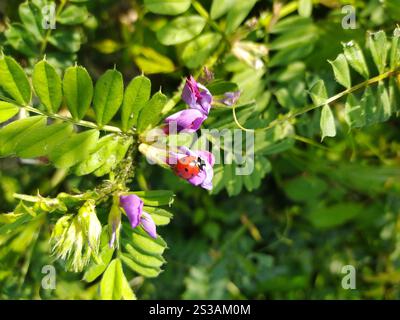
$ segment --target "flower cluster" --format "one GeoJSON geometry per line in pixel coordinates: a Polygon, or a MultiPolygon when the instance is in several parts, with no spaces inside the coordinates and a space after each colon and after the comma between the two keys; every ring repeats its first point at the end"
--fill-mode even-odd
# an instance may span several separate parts
{"type": "MultiPolygon", "coordinates": [[[[215,105],[222,104],[226,106],[231,106],[236,103],[240,96],[240,91],[231,92],[227,92],[213,103],[213,97],[210,91],[203,85],[199,83],[190,75],[186,80],[182,93],[182,100],[187,104],[188,108],[168,116],[164,121],[164,125],[155,132],[156,137],[160,129],[165,134],[169,135],[179,133],[193,133],[197,131],[208,117],[213,104],[215,105]]],[[[166,155],[161,155],[162,152],[156,147],[146,145],[139,148],[149,159],[163,166],[169,166],[177,175],[186,180],[193,185],[201,187],[208,190],[212,189],[213,168],[215,161],[214,157],[209,151],[194,151],[182,146],[178,147],[173,151],[169,151],[166,155]]]]}
{"type": "MultiPolygon", "coordinates": [[[[189,106],[189,108],[178,112],[166,118],[164,122],[167,126],[165,127],[164,132],[168,133],[172,132],[170,128],[174,128],[176,133],[184,132],[188,133],[197,131],[201,127],[202,123],[206,120],[209,114],[213,100],[212,94],[210,92],[206,87],[199,83],[191,76],[186,79],[185,85],[183,89],[182,96],[183,101],[189,106]]],[[[192,151],[185,147],[179,147],[177,152],[170,152],[165,162],[174,169],[181,158],[188,157],[193,157],[200,160],[203,165],[199,169],[198,173],[186,179],[190,183],[196,186],[200,186],[208,190],[212,190],[213,166],[215,161],[213,156],[210,152],[204,151],[192,151]]]]}
{"type": "Polygon", "coordinates": [[[194,78],[191,76],[187,78],[182,94],[182,98],[190,108],[178,112],[166,118],[164,122],[168,125],[166,128],[166,133],[170,132],[169,128],[171,128],[174,124],[176,127],[176,132],[193,132],[197,131],[208,116],[213,98],[209,90],[204,86],[196,82],[194,78]]]}

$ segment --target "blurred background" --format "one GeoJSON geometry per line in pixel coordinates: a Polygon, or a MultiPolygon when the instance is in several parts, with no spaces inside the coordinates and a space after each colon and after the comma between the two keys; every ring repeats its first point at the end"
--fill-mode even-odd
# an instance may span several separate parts
{"type": "MultiPolygon", "coordinates": [[[[141,162],[131,189],[172,189],[177,195],[170,211],[175,215],[170,225],[159,231],[168,243],[165,271],[156,279],[133,277],[131,283],[140,299],[398,299],[400,295],[400,123],[395,114],[388,121],[350,130],[344,120],[342,100],[335,104],[338,136],[320,142],[319,111],[308,112],[272,133],[266,132],[256,138],[256,169],[252,175],[244,178],[232,175],[234,164],[216,168],[213,193],[190,186],[165,170],[141,162]],[[356,271],[356,290],[347,290],[342,287],[344,265],[353,265],[356,271]]],[[[206,26],[199,39],[175,45],[162,44],[156,32],[174,17],[147,12],[142,1],[115,0],[73,1],[81,10],[73,23],[57,26],[61,42],[41,44],[30,43],[23,30],[14,25],[13,32],[7,31],[12,23],[21,23],[18,8],[22,1],[1,0],[0,5],[0,44],[4,52],[13,56],[29,71],[31,65],[45,54],[59,69],[78,61],[95,78],[114,65],[123,73],[126,81],[143,72],[152,79],[154,93],[161,87],[171,97],[184,77],[190,74],[200,75],[204,65],[212,70],[216,78],[234,81],[242,91],[239,106],[255,100],[251,107],[238,108],[240,122],[250,127],[262,127],[280,114],[308,106],[307,83],[316,76],[325,79],[330,96],[341,90],[335,82],[330,63],[342,50],[342,42],[356,40],[364,48],[367,31],[385,30],[390,37],[400,19],[400,1],[334,1],[311,1],[311,9],[306,1],[256,1],[244,8],[225,0],[227,9],[215,8],[211,0],[198,1],[199,7],[191,7],[186,14],[200,14],[201,8],[210,14],[212,24],[206,26]],[[342,29],[343,5],[352,5],[356,14],[356,29],[342,29]],[[214,35],[228,26],[231,30],[222,40],[214,35]]],[[[33,226],[10,245],[4,246],[0,237],[0,298],[89,299],[97,298],[95,285],[80,282],[82,275],[66,273],[57,264],[57,287],[54,291],[41,289],[42,265],[54,263],[49,255],[48,232],[38,232],[33,226]]],[[[16,204],[12,193],[42,194],[52,196],[62,191],[92,188],[99,178],[67,176],[48,165],[22,163],[20,159],[0,159],[0,212],[11,212],[16,204]]],[[[236,128],[231,113],[216,111],[205,124],[209,128],[236,128]]],[[[354,84],[363,79],[355,77],[354,84]]]]}

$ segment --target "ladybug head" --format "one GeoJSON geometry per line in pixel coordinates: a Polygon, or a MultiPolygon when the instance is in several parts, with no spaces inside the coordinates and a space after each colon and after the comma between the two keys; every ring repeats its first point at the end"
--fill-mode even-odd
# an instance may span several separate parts
{"type": "Polygon", "coordinates": [[[197,159],[197,164],[200,170],[204,170],[205,165],[206,165],[203,159],[199,157],[197,159]]]}

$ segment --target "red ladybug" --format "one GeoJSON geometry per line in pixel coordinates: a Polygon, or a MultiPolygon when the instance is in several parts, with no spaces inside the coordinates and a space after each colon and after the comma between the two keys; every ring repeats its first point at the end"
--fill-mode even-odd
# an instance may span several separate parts
{"type": "Polygon", "coordinates": [[[187,156],[178,160],[177,162],[178,163],[173,166],[173,170],[175,174],[184,179],[190,179],[195,176],[199,174],[200,170],[204,168],[205,164],[203,160],[199,157],[191,156],[187,156]]]}

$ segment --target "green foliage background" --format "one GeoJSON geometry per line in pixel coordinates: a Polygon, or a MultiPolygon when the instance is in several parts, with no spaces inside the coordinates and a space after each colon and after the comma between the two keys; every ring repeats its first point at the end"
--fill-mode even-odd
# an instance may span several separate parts
{"type": "MultiPolygon", "coordinates": [[[[249,179],[232,176],[233,165],[217,168],[212,195],[177,179],[172,173],[142,161],[132,184],[133,188],[143,190],[172,189],[176,195],[173,207],[174,218],[168,227],[159,229],[170,248],[163,254],[168,263],[158,278],[148,279],[130,273],[129,280],[137,296],[144,299],[398,299],[400,275],[400,156],[398,103],[391,101],[389,116],[358,125],[348,119],[353,103],[339,98],[330,105],[336,126],[336,137],[325,127],[326,138],[321,143],[320,108],[284,121],[272,131],[263,131],[256,136],[256,172],[249,179]],[[343,265],[354,265],[357,272],[357,290],[344,290],[341,285],[343,265]]],[[[72,1],[66,5],[86,6],[74,15],[64,15],[59,38],[34,44],[26,43],[21,46],[21,37],[6,36],[10,23],[20,21],[18,14],[19,1],[1,1],[0,43],[4,52],[18,60],[29,74],[34,63],[45,57],[58,68],[64,68],[78,61],[96,79],[115,64],[127,81],[143,72],[151,78],[153,93],[160,87],[172,97],[186,74],[201,74],[202,66],[208,65],[218,79],[231,80],[243,91],[236,111],[239,123],[248,128],[264,128],[281,114],[294,113],[312,104],[308,90],[320,97],[322,92],[311,89],[318,79],[324,79],[328,97],[342,91],[344,80],[334,76],[330,63],[343,51],[342,44],[354,40],[368,53],[368,32],[385,31],[390,38],[400,17],[400,0],[334,1],[240,1],[235,6],[234,1],[193,1],[189,11],[177,12],[178,17],[196,15],[196,19],[178,23],[165,27],[175,17],[146,11],[152,1],[133,1],[97,0],[93,1],[72,1]],[[356,8],[357,29],[341,29],[341,7],[349,3],[356,8]],[[253,46],[252,59],[240,60],[232,52],[238,38],[253,46]],[[263,68],[253,69],[256,63],[261,63],[263,68]]],[[[13,261],[0,261],[0,298],[85,299],[98,299],[98,285],[81,282],[82,274],[68,273],[48,255],[48,237],[33,227],[15,243],[13,261]],[[54,263],[57,271],[57,290],[41,289],[41,266],[54,263]]],[[[92,188],[100,180],[95,177],[64,176],[62,171],[51,167],[22,164],[16,159],[0,159],[0,212],[12,211],[17,203],[13,193],[55,195],[59,192],[92,188]]],[[[230,111],[214,110],[206,123],[209,128],[237,128],[230,111]]],[[[370,74],[365,79],[384,73],[375,66],[373,54],[365,53],[370,74]]],[[[365,80],[363,76],[352,72],[352,86],[365,80]]],[[[375,92],[377,106],[382,97],[375,92]]],[[[0,254],[5,248],[0,241],[0,254]]]]}

